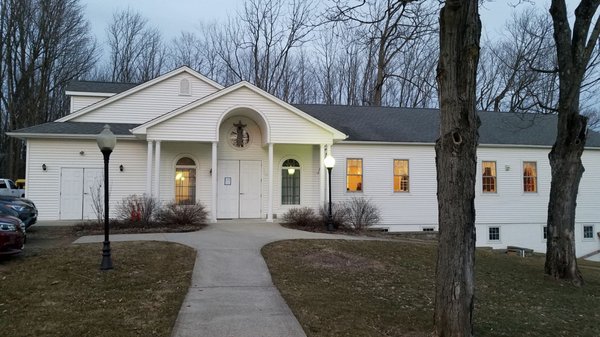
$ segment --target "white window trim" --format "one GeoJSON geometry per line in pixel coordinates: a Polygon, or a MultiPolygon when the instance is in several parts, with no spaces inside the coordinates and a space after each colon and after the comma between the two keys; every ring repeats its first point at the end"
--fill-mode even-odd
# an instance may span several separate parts
{"type": "Polygon", "coordinates": [[[363,157],[347,157],[345,160],[345,174],[346,188],[345,192],[348,193],[354,194],[355,193],[363,193],[365,189],[365,183],[364,185],[365,180],[364,159],[363,157]],[[350,160],[360,160],[361,162],[361,181],[362,187],[361,185],[361,190],[351,191],[347,189],[348,183],[348,175],[349,177],[348,168],[348,161],[350,160]]]}
{"type": "Polygon", "coordinates": [[[502,243],[502,233],[501,226],[487,226],[486,239],[487,242],[490,243],[502,243]],[[490,239],[490,229],[492,228],[498,228],[498,235],[499,239],[498,240],[494,240],[490,239]]]}
{"type": "Polygon", "coordinates": [[[541,227],[541,238],[542,242],[547,242],[547,240],[548,239],[544,238],[544,228],[548,226],[546,224],[542,224],[541,227]]]}
{"type": "Polygon", "coordinates": [[[288,208],[293,208],[297,207],[302,206],[303,194],[304,189],[302,186],[302,169],[303,165],[300,160],[296,157],[292,155],[282,156],[282,159],[279,164],[279,169],[280,175],[282,175],[283,165],[287,160],[291,159],[296,161],[299,165],[294,169],[298,169],[300,173],[300,189],[299,200],[300,198],[299,204],[283,204],[282,200],[283,196],[282,190],[283,188],[283,176],[280,176],[279,185],[279,203],[281,207],[288,208]]]}
{"type": "Polygon", "coordinates": [[[490,160],[482,159],[480,164],[479,167],[481,171],[480,170],[479,176],[481,180],[481,185],[479,191],[480,191],[480,195],[492,196],[500,194],[499,193],[499,185],[498,181],[499,181],[498,177],[499,173],[498,168],[498,162],[495,160],[490,160]],[[495,191],[493,192],[488,192],[483,190],[483,163],[485,162],[494,162],[495,164],[496,173],[495,178],[495,191]]]}
{"type": "Polygon", "coordinates": [[[176,173],[178,167],[177,162],[181,159],[185,157],[191,158],[195,163],[195,165],[179,165],[180,167],[185,168],[196,168],[196,180],[195,193],[196,203],[200,202],[199,197],[199,189],[201,184],[198,183],[200,171],[200,163],[198,159],[193,155],[189,153],[182,153],[175,156],[172,165],[172,174],[173,179],[172,190],[172,195],[173,201],[176,200],[176,195],[177,191],[176,184],[174,180],[176,173]]]}
{"type": "Polygon", "coordinates": [[[595,224],[582,224],[582,228],[581,226],[582,232],[582,241],[589,242],[595,241],[596,230],[595,229],[595,224]],[[585,227],[592,227],[592,237],[590,238],[586,238],[584,237],[585,233],[584,231],[585,227]]]}
{"type": "Polygon", "coordinates": [[[539,168],[538,161],[536,160],[522,160],[521,163],[521,177],[520,175],[521,184],[520,182],[521,188],[521,194],[526,195],[535,195],[539,194],[540,187],[539,180],[539,168]],[[525,191],[524,178],[525,178],[524,173],[524,164],[527,163],[535,163],[536,177],[536,191],[534,192],[529,192],[525,191]]]}
{"type": "MultiPolygon", "coordinates": [[[[396,158],[392,159],[392,192],[395,194],[410,194],[412,190],[411,177],[411,170],[410,165],[411,167],[411,160],[409,159],[396,158]],[[407,171],[408,181],[408,190],[406,191],[396,191],[394,187],[395,171],[394,172],[395,166],[395,162],[396,160],[401,161],[407,161],[407,165],[408,173],[407,171]]],[[[364,181],[364,176],[363,179],[364,181]]]]}

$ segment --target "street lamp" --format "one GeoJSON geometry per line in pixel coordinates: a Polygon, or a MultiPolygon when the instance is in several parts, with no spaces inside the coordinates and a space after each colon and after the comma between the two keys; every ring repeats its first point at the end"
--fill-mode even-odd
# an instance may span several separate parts
{"type": "Polygon", "coordinates": [[[116,144],[116,136],[112,133],[108,124],[107,123],[102,131],[96,138],[98,146],[103,154],[104,160],[104,232],[105,238],[103,244],[103,249],[102,260],[100,270],[108,270],[113,269],[109,237],[109,162],[109,158],[116,144]]]}
{"type": "Polygon", "coordinates": [[[329,199],[328,219],[327,224],[327,230],[329,231],[333,231],[334,229],[332,211],[331,184],[331,171],[335,164],[335,158],[333,158],[329,153],[324,160],[324,164],[328,171],[329,196],[328,201],[329,199]]]}

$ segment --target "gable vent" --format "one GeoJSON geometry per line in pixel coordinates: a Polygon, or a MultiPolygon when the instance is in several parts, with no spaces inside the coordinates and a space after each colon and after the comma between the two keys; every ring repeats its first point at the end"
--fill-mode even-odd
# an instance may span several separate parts
{"type": "Polygon", "coordinates": [[[191,95],[191,85],[189,80],[187,79],[182,79],[180,82],[180,86],[179,93],[180,95],[184,95],[188,96],[191,95]]]}

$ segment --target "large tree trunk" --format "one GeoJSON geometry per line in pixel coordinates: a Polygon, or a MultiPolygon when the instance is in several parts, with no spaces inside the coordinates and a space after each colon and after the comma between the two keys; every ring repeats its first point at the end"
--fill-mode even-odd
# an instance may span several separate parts
{"type": "Polygon", "coordinates": [[[436,275],[436,292],[434,317],[437,336],[473,336],[472,319],[474,300],[475,209],[474,204],[476,172],[476,151],[478,140],[479,119],[475,110],[476,73],[479,56],[479,45],[481,29],[477,0],[461,1],[447,1],[440,15],[440,55],[437,72],[440,101],[440,137],[436,143],[437,190],[439,219],[439,242],[436,275]]]}
{"type": "Polygon", "coordinates": [[[583,285],[583,279],[577,265],[575,246],[574,228],[576,211],[576,202],[579,184],[584,170],[581,158],[586,138],[587,118],[576,113],[561,112],[559,115],[557,139],[549,155],[552,177],[547,223],[548,227],[546,260],[545,265],[545,272],[555,278],[571,280],[574,284],[579,286],[583,285]]]}
{"type": "Polygon", "coordinates": [[[555,278],[569,280],[578,286],[583,285],[583,279],[577,265],[574,232],[576,217],[576,201],[580,182],[584,169],[581,159],[586,141],[587,125],[587,117],[580,115],[580,93],[586,71],[600,35],[600,21],[597,17],[593,25],[593,19],[600,4],[599,0],[581,1],[575,11],[575,19],[571,30],[565,0],[552,0],[550,11],[552,17],[558,64],[559,86],[557,137],[549,156],[552,175],[547,224],[548,234],[545,267],[545,273],[555,278]]]}

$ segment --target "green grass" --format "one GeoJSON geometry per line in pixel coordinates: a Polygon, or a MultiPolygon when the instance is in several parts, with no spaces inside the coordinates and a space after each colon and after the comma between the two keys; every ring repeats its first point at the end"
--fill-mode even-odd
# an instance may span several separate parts
{"type": "Polygon", "coordinates": [[[161,242],[129,242],[125,243],[111,243],[114,271],[99,271],[102,244],[73,245],[59,248],[46,248],[36,253],[0,260],[0,336],[75,336],[79,337],[90,336],[169,336],[182,302],[190,284],[195,255],[194,249],[177,244],[161,242]]]}
{"type": "MultiPolygon", "coordinates": [[[[273,243],[262,249],[274,281],[309,337],[326,336],[429,336],[433,330],[434,279],[436,250],[435,245],[400,242],[348,241],[314,241],[299,240],[273,243]]],[[[600,329],[600,263],[582,262],[580,266],[587,284],[582,288],[577,288],[567,283],[556,281],[543,276],[543,256],[523,258],[479,250],[476,257],[476,298],[474,318],[475,336],[598,336],[600,329]]]]}

